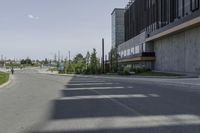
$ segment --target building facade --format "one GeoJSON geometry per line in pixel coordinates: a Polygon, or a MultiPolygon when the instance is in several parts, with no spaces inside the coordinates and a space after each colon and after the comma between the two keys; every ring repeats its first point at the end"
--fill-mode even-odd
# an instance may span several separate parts
{"type": "Polygon", "coordinates": [[[199,0],[130,0],[124,11],[124,19],[122,20],[124,24],[124,42],[117,45],[119,56],[119,62],[123,65],[132,65],[132,67],[141,67],[150,68],[158,71],[181,72],[191,72],[193,73],[200,72],[200,10],[199,8],[200,4],[199,0]]]}
{"type": "Polygon", "coordinates": [[[125,41],[124,26],[124,17],[125,9],[117,8],[115,9],[114,10],[111,15],[112,15],[112,47],[117,47],[117,46],[125,41]]]}

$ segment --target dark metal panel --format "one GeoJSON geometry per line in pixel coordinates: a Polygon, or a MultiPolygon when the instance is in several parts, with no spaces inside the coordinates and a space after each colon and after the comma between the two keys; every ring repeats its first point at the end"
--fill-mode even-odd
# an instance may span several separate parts
{"type": "Polygon", "coordinates": [[[126,41],[136,36],[145,30],[146,30],[148,34],[149,34],[157,30],[186,16],[191,14],[196,11],[199,10],[200,4],[199,0],[135,0],[129,7],[126,11],[125,16],[125,41],[126,41]]]}

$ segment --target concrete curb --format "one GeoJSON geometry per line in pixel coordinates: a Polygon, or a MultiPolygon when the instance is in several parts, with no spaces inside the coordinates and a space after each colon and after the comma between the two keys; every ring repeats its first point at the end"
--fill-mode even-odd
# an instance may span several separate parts
{"type": "Polygon", "coordinates": [[[54,75],[59,76],[66,76],[73,77],[77,75],[75,74],[64,74],[52,73],[45,73],[39,72],[39,74],[54,75]]]}
{"type": "MultiPolygon", "coordinates": [[[[191,86],[195,87],[199,87],[200,85],[200,84],[193,83],[189,83],[177,82],[178,83],[170,81],[165,81],[165,79],[160,79],[163,81],[156,81],[156,78],[141,78],[125,77],[122,78],[118,77],[110,77],[94,76],[87,76],[79,75],[75,75],[75,77],[85,77],[92,78],[90,77],[95,78],[104,78],[109,80],[115,78],[113,79],[120,80],[118,81],[124,80],[128,82],[132,82],[133,80],[138,81],[144,81],[146,83],[151,83],[155,84],[153,83],[158,83],[162,85],[162,84],[169,85],[178,86],[187,87],[191,87],[191,86]],[[149,79],[154,79],[152,80],[147,80],[149,79]]],[[[173,80],[177,80],[175,79],[170,79],[173,80]]],[[[193,79],[192,77],[191,79],[193,79]]],[[[168,80],[167,78],[166,80],[168,80]]]]}
{"type": "Polygon", "coordinates": [[[199,87],[200,85],[200,84],[188,83],[179,82],[177,83],[170,81],[163,81],[164,80],[166,79],[167,80],[185,79],[189,78],[194,79],[200,79],[196,77],[187,76],[186,78],[186,76],[181,78],[180,77],[176,78],[163,77],[161,78],[157,77],[151,78],[153,77],[137,77],[131,76],[127,77],[119,76],[106,76],[100,75],[102,76],[96,75],[86,75],[70,74],[49,74],[45,73],[45,74],[50,75],[63,76],[76,77],[93,78],[104,78],[110,80],[108,79],[113,79],[113,78],[117,80],[125,80],[129,82],[133,81],[131,80],[140,81],[144,81],[148,83],[156,83],[154,82],[161,84],[171,85],[176,86],[191,87],[191,86],[195,87],[199,87]],[[155,80],[157,79],[161,79],[162,81],[157,81],[155,80]],[[148,79],[152,79],[153,80],[148,80],[148,79]]]}
{"type": "Polygon", "coordinates": [[[139,78],[146,79],[180,79],[195,78],[199,78],[199,76],[136,76],[132,75],[134,76],[129,75],[131,76],[126,76],[112,75],[76,75],[76,74],[73,76],[81,76],[90,77],[95,76],[102,77],[113,78],[111,77],[118,78],[125,78],[134,79],[136,78],[141,79],[139,78]]]}
{"type": "Polygon", "coordinates": [[[0,89],[4,88],[5,87],[11,83],[13,79],[13,77],[10,73],[9,78],[9,80],[5,83],[1,85],[0,84],[0,89]]]}
{"type": "Polygon", "coordinates": [[[136,78],[140,78],[153,79],[180,79],[195,78],[200,78],[200,76],[194,75],[178,76],[138,76],[132,75],[128,76],[112,75],[89,75],[73,74],[66,74],[52,73],[48,73],[38,72],[41,74],[55,75],[62,76],[75,76],[79,77],[77,76],[88,77],[92,77],[96,76],[101,77],[106,77],[110,78],[113,77],[117,78],[115,77],[120,78],[134,78],[132,79],[136,78]]]}

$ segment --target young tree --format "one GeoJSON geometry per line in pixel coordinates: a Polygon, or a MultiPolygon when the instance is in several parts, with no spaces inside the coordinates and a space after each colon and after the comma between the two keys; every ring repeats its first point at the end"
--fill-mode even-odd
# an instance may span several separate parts
{"type": "Polygon", "coordinates": [[[85,65],[85,60],[82,54],[77,54],[73,61],[73,65],[76,73],[80,73],[79,74],[83,72],[85,65]]]}
{"type": "Polygon", "coordinates": [[[48,65],[49,63],[47,58],[45,58],[44,63],[44,65],[48,65]]]}
{"type": "Polygon", "coordinates": [[[89,69],[90,61],[90,55],[89,51],[88,51],[85,58],[85,64],[86,66],[85,65],[87,71],[89,69]]]}
{"type": "Polygon", "coordinates": [[[64,61],[64,73],[73,73],[74,72],[73,65],[72,61],[70,59],[70,61],[66,59],[64,61]]]}
{"type": "Polygon", "coordinates": [[[118,70],[118,60],[119,56],[117,50],[117,48],[112,48],[109,54],[110,54],[109,58],[110,66],[110,71],[113,72],[117,72],[118,70]]]}
{"type": "Polygon", "coordinates": [[[96,49],[93,49],[93,51],[90,58],[90,66],[91,72],[92,74],[96,74],[97,72],[97,70],[98,62],[96,49]]]}
{"type": "Polygon", "coordinates": [[[31,59],[28,58],[24,60],[23,58],[20,63],[23,64],[33,65],[32,64],[32,63],[31,59]]]}

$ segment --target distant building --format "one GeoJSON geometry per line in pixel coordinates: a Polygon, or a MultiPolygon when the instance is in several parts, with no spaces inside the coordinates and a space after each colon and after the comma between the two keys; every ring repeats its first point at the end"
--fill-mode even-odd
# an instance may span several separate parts
{"type": "Polygon", "coordinates": [[[124,17],[125,9],[118,8],[114,9],[114,10],[111,15],[112,15],[112,47],[114,48],[116,47],[125,41],[125,36],[124,31],[125,33],[124,29],[125,31],[124,26],[124,17]]]}
{"type": "MultiPolygon", "coordinates": [[[[115,13],[112,13],[112,29],[125,29],[121,32],[115,32],[115,30],[112,31],[112,40],[114,40],[112,45],[114,45],[118,48],[118,52],[120,56],[118,63],[122,66],[130,65],[133,67],[142,67],[149,68],[160,71],[181,72],[200,72],[200,0],[131,0],[123,11],[122,8],[120,13],[124,12],[124,14],[119,15],[119,19],[116,18],[115,13]],[[122,21],[117,23],[124,24],[118,27],[116,23],[115,20],[122,21]],[[124,42],[120,41],[124,39],[124,42]],[[115,40],[121,40],[116,42],[115,40]],[[124,36],[122,34],[123,32],[124,36]]],[[[113,12],[117,12],[116,8],[113,12]]]]}

